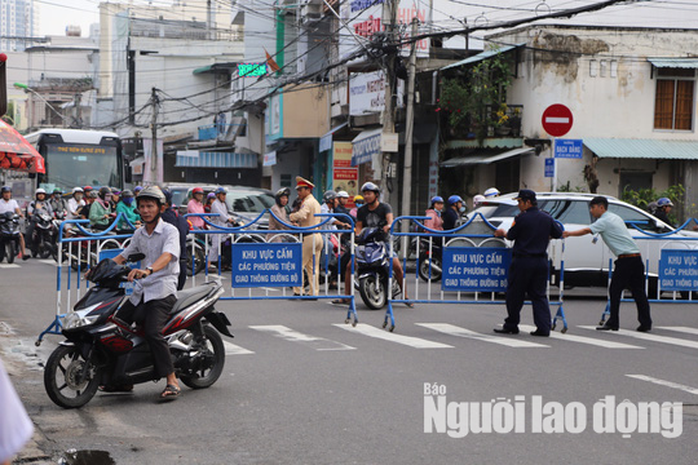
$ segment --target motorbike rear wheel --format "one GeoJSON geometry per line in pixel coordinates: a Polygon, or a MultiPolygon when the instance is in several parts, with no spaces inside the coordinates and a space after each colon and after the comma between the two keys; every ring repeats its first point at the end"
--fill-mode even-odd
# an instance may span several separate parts
{"type": "Polygon", "coordinates": [[[194,247],[194,257],[192,257],[191,248],[191,244],[192,243],[188,242],[187,247],[187,266],[186,270],[187,276],[191,276],[200,273],[204,269],[206,262],[205,257],[205,253],[204,249],[201,245],[197,244],[194,247]],[[194,269],[192,274],[192,260],[195,259],[195,264],[194,269]]]}
{"type": "Polygon", "coordinates": [[[78,348],[73,346],[65,346],[61,345],[56,348],[47,361],[44,372],[44,386],[49,397],[55,404],[64,408],[77,408],[81,407],[90,401],[96,393],[99,383],[98,370],[96,366],[84,360],[78,348]],[[86,362],[88,364],[85,378],[81,380],[86,362]]]}
{"type": "Polygon", "coordinates": [[[435,268],[441,268],[440,260],[433,258],[434,262],[431,266],[431,260],[425,257],[420,259],[419,270],[419,275],[422,280],[426,282],[433,281],[435,282],[441,280],[441,272],[435,268]]]}
{"type": "Polygon", "coordinates": [[[378,274],[371,274],[360,279],[359,284],[359,289],[362,300],[371,310],[378,310],[383,308],[387,303],[387,298],[386,285],[378,274]]]}
{"type": "Polygon", "coordinates": [[[193,389],[200,389],[207,388],[215,383],[222,373],[225,362],[225,351],[222,339],[217,330],[209,325],[205,325],[203,329],[204,335],[203,346],[201,350],[203,353],[203,359],[201,367],[192,374],[185,375],[183,374],[179,377],[184,384],[193,389]]]}

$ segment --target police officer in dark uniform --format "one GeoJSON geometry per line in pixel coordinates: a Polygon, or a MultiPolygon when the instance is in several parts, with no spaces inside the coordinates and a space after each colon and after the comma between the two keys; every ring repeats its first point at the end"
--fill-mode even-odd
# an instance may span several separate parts
{"type": "Polygon", "coordinates": [[[546,291],[546,283],[548,276],[548,266],[547,249],[550,238],[561,238],[563,229],[549,214],[538,209],[535,191],[522,188],[516,198],[520,211],[510,229],[506,232],[500,228],[494,233],[496,237],[504,237],[514,241],[513,256],[509,271],[506,297],[507,317],[502,327],[493,329],[496,333],[511,334],[519,334],[520,312],[527,294],[532,303],[534,322],[537,328],[531,335],[548,337],[551,329],[551,316],[546,291]]]}

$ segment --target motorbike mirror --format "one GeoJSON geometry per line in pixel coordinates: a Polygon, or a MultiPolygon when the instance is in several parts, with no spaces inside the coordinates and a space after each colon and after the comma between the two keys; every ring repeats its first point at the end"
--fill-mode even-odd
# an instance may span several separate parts
{"type": "Polygon", "coordinates": [[[141,253],[135,253],[137,254],[133,254],[129,255],[127,261],[130,262],[137,262],[142,260],[145,258],[145,254],[141,253]]]}

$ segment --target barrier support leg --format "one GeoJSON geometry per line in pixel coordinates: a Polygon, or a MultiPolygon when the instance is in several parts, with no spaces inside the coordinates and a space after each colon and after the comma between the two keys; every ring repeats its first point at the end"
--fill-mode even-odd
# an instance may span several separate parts
{"type": "Polygon", "coordinates": [[[347,313],[347,316],[345,320],[345,324],[351,323],[354,328],[358,322],[358,315],[356,310],[355,301],[355,297],[351,296],[350,300],[349,309],[347,313]]]}
{"type": "Polygon", "coordinates": [[[566,333],[568,329],[568,325],[566,319],[562,303],[558,306],[558,309],[552,322],[551,330],[555,331],[557,319],[560,318],[563,324],[563,328],[561,329],[561,333],[566,333]]]}
{"type": "Polygon", "coordinates": [[[56,315],[52,323],[42,332],[40,334],[34,344],[38,347],[42,342],[44,335],[48,334],[52,334],[59,335],[63,333],[61,332],[62,326],[61,319],[66,315],[62,314],[60,315],[56,315]]]}
{"type": "Polygon", "coordinates": [[[383,325],[383,328],[387,328],[390,332],[393,332],[395,328],[395,323],[393,311],[392,300],[388,300],[386,313],[383,325]],[[390,326],[387,325],[390,323],[390,326]]]}
{"type": "Polygon", "coordinates": [[[599,322],[600,327],[601,326],[604,325],[606,318],[606,317],[610,316],[610,301],[607,301],[607,304],[599,322]]]}

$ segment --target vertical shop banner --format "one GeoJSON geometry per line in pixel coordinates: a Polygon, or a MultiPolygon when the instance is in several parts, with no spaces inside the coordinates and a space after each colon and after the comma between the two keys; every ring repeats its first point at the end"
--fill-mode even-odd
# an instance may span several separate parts
{"type": "Polygon", "coordinates": [[[351,166],[352,152],[353,147],[351,142],[339,142],[335,141],[333,145],[333,190],[338,191],[344,190],[349,194],[350,198],[347,207],[350,208],[354,207],[353,198],[358,193],[358,168],[351,166]]]}

